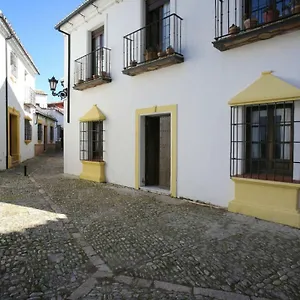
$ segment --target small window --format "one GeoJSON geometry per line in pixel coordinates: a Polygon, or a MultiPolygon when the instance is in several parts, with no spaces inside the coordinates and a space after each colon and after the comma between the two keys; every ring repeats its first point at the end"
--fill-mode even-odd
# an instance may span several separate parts
{"type": "Polygon", "coordinates": [[[294,148],[299,142],[294,140],[294,124],[299,124],[294,119],[294,104],[290,102],[285,102],[277,104],[262,104],[258,106],[231,107],[231,161],[230,170],[231,176],[258,179],[289,182],[294,182],[293,173],[294,168],[299,168],[299,162],[294,160],[294,148]]]}
{"type": "Polygon", "coordinates": [[[11,52],[10,59],[11,70],[11,74],[16,78],[19,76],[17,76],[18,74],[18,62],[16,54],[13,52],[11,52]]]}
{"type": "Polygon", "coordinates": [[[54,140],[54,130],[53,126],[50,126],[50,141],[53,142],[54,140]]]}
{"type": "Polygon", "coordinates": [[[80,125],[80,159],[88,161],[103,161],[103,121],[97,121],[95,122],[81,122],[80,125]]]}
{"type": "Polygon", "coordinates": [[[43,131],[42,124],[38,124],[38,141],[42,141],[42,135],[43,131]]]}
{"type": "Polygon", "coordinates": [[[25,119],[24,124],[25,128],[24,132],[25,136],[24,137],[25,141],[31,141],[32,139],[32,125],[31,125],[29,120],[27,119],[25,119]]]}

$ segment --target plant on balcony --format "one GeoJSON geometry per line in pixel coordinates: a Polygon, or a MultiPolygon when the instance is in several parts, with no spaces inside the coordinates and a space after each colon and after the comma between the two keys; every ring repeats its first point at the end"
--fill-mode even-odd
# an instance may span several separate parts
{"type": "Polygon", "coordinates": [[[99,75],[97,74],[93,74],[93,79],[95,79],[99,78],[99,75]]]}
{"type": "Polygon", "coordinates": [[[85,81],[89,81],[93,79],[92,77],[86,77],[85,81]]]}
{"type": "Polygon", "coordinates": [[[155,51],[155,49],[151,47],[149,47],[149,48],[145,50],[144,57],[145,55],[145,60],[148,61],[157,59],[157,51],[155,51]]]}
{"type": "Polygon", "coordinates": [[[77,83],[77,84],[81,84],[85,82],[84,81],[83,79],[79,79],[77,83]]]}
{"type": "Polygon", "coordinates": [[[255,28],[257,26],[258,22],[258,20],[254,17],[253,16],[249,17],[246,15],[244,15],[244,26],[246,30],[248,29],[255,28]]]}
{"type": "Polygon", "coordinates": [[[130,67],[134,67],[137,66],[137,61],[135,60],[131,60],[130,63],[130,67]]]}
{"type": "Polygon", "coordinates": [[[236,26],[238,25],[232,24],[229,28],[229,34],[233,35],[239,33],[240,31],[240,27],[236,26]]]}
{"type": "Polygon", "coordinates": [[[167,50],[166,48],[166,53],[167,55],[171,55],[175,53],[175,51],[173,47],[172,46],[168,46],[167,50]]]}
{"type": "Polygon", "coordinates": [[[105,71],[101,71],[100,76],[103,78],[107,78],[108,76],[107,72],[105,71]]]}
{"type": "Polygon", "coordinates": [[[293,2],[292,0],[291,7],[291,13],[293,14],[300,13],[300,0],[294,0],[293,2]]]}
{"type": "Polygon", "coordinates": [[[278,10],[271,4],[265,8],[263,15],[264,21],[266,23],[274,21],[278,19],[279,17],[279,10],[278,10]]]}
{"type": "Polygon", "coordinates": [[[158,58],[161,58],[166,56],[167,54],[167,52],[160,49],[159,50],[157,53],[158,58]]]}

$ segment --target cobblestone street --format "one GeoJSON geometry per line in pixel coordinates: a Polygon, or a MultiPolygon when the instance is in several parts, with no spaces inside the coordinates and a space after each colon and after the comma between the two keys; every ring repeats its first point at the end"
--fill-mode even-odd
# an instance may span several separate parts
{"type": "Polygon", "coordinates": [[[0,173],[0,299],[200,299],[239,299],[244,300],[257,299],[300,299],[300,231],[289,227],[271,223],[178,199],[174,199],[131,189],[85,181],[63,174],[63,158],[59,155],[42,155],[26,163],[29,176],[23,176],[23,166],[0,173]]]}

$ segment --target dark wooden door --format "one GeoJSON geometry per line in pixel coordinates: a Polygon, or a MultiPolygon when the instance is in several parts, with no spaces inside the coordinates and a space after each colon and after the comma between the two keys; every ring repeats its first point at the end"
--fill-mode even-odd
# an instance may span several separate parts
{"type": "Polygon", "coordinates": [[[165,115],[160,117],[160,133],[159,166],[159,186],[162,188],[169,189],[170,187],[171,164],[171,119],[170,115],[165,115]]]}
{"type": "Polygon", "coordinates": [[[47,140],[47,126],[44,126],[44,152],[46,150],[47,140]]]}
{"type": "Polygon", "coordinates": [[[160,137],[159,133],[160,123],[160,117],[146,117],[145,123],[145,184],[148,186],[159,186],[159,151],[160,137]]]}

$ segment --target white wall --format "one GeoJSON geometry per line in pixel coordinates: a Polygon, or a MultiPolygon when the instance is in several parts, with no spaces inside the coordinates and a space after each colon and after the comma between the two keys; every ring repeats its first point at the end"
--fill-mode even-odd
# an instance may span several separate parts
{"type": "Polygon", "coordinates": [[[47,108],[48,96],[49,95],[46,95],[36,94],[36,104],[40,104],[38,105],[42,108],[47,108]]]}
{"type": "Polygon", "coordinates": [[[135,109],[172,104],[178,104],[178,196],[209,202],[219,205],[226,206],[233,197],[233,185],[229,177],[230,121],[230,110],[227,102],[240,91],[259,77],[262,71],[273,70],[275,74],[290,83],[300,87],[300,60],[297,59],[300,47],[300,31],[298,31],[224,52],[220,52],[211,45],[214,38],[214,1],[206,0],[199,7],[199,0],[178,0],[175,9],[175,0],[171,0],[172,11],[183,17],[183,52],[185,59],[184,63],[133,77],[122,75],[123,61],[123,36],[142,27],[141,16],[142,0],[124,1],[111,7],[106,11],[72,31],[71,72],[71,84],[73,85],[73,74],[74,60],[88,53],[88,31],[96,28],[105,22],[108,41],[105,46],[111,48],[112,82],[83,92],[71,90],[71,124],[65,124],[65,172],[77,175],[81,173],[81,163],[79,159],[79,128],[78,119],[83,115],[96,103],[107,117],[104,125],[106,139],[104,143],[107,181],[133,187],[135,172],[135,109]]]}

